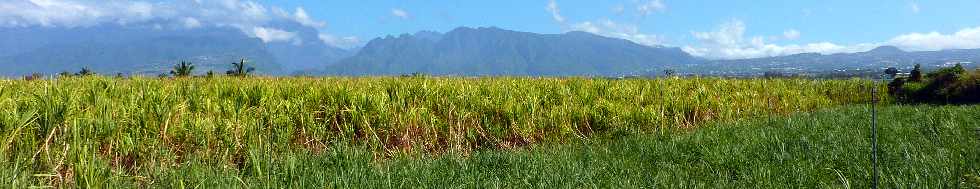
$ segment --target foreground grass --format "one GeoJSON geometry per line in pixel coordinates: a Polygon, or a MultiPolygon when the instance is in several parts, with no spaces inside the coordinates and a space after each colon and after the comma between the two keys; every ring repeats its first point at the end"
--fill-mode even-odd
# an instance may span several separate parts
{"type": "MultiPolygon", "coordinates": [[[[93,179],[77,183],[82,186],[136,186],[157,188],[190,187],[299,187],[362,188],[369,187],[470,188],[551,188],[558,187],[587,188],[610,188],[660,186],[672,188],[704,187],[769,188],[868,188],[870,177],[869,109],[860,105],[824,111],[713,124],[693,131],[677,131],[673,133],[623,136],[609,140],[583,141],[568,144],[540,145],[512,150],[479,150],[464,156],[450,154],[433,157],[417,154],[378,159],[375,152],[364,146],[339,143],[319,153],[298,152],[277,154],[273,157],[252,159],[254,166],[238,168],[201,160],[190,160],[180,166],[165,168],[146,168],[138,171],[140,176],[131,176],[112,169],[108,163],[96,159],[90,164],[74,167],[82,169],[76,179],[93,179]]],[[[881,182],[884,188],[953,188],[977,186],[980,178],[980,106],[891,106],[880,109],[881,182]]],[[[3,186],[24,186],[46,177],[5,162],[0,175],[5,178],[3,186]]]]}
{"type": "Polygon", "coordinates": [[[99,77],[81,77],[28,81],[0,80],[0,163],[6,164],[13,181],[33,185],[88,186],[119,182],[123,185],[153,185],[185,176],[200,175],[240,175],[242,184],[257,183],[254,178],[284,171],[262,169],[271,164],[310,168],[320,167],[304,165],[317,161],[301,159],[305,153],[317,158],[326,153],[353,154],[363,153],[372,160],[385,160],[403,156],[454,154],[468,155],[481,150],[507,150],[538,144],[573,144],[578,141],[599,140],[639,134],[667,133],[672,130],[690,130],[714,121],[732,121],[768,115],[781,115],[865,102],[869,95],[860,95],[872,85],[866,80],[747,79],[743,80],[706,78],[639,80],[622,80],[566,78],[255,78],[119,79],[99,77]],[[350,152],[335,150],[355,146],[350,152]]]}

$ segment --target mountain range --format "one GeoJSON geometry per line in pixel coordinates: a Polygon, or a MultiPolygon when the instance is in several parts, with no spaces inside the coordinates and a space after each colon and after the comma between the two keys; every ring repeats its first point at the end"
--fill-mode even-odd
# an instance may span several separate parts
{"type": "Polygon", "coordinates": [[[294,22],[272,22],[268,27],[292,31],[297,40],[268,42],[247,35],[237,28],[227,27],[207,27],[192,29],[161,29],[148,24],[133,26],[110,24],[89,27],[61,28],[38,27],[0,28],[0,76],[16,77],[34,73],[51,74],[88,68],[103,74],[121,73],[125,74],[152,75],[167,73],[173,65],[180,61],[190,61],[196,65],[198,74],[211,70],[220,73],[229,68],[231,63],[247,57],[260,74],[269,75],[399,75],[419,73],[437,75],[478,76],[639,76],[662,75],[667,69],[686,74],[711,75],[757,75],[772,71],[797,74],[817,74],[859,70],[876,70],[888,67],[908,68],[915,64],[924,64],[926,68],[948,66],[952,63],[961,63],[968,67],[976,67],[976,62],[980,62],[980,49],[907,52],[895,47],[885,46],[865,52],[830,54],[807,53],[785,56],[732,60],[710,60],[693,56],[676,47],[642,45],[626,40],[576,31],[559,34],[541,34],[507,30],[494,27],[469,28],[461,27],[445,33],[427,31],[373,39],[358,50],[348,50],[328,45],[319,41],[317,30],[294,22]]]}
{"type": "Polygon", "coordinates": [[[53,74],[65,71],[72,72],[87,68],[102,74],[153,75],[167,73],[177,62],[186,61],[194,63],[198,74],[210,71],[221,73],[230,68],[231,63],[246,57],[259,74],[276,75],[285,75],[302,70],[323,68],[327,64],[352,55],[351,51],[327,45],[321,42],[315,29],[293,22],[273,22],[269,26],[294,31],[296,40],[288,41],[265,42],[258,38],[248,36],[238,29],[230,27],[206,27],[191,29],[162,29],[157,25],[149,24],[131,25],[107,24],[89,27],[64,28],[60,27],[40,27],[0,28],[0,75],[13,76],[25,75],[34,73],[53,74]]]}
{"type": "Polygon", "coordinates": [[[808,75],[831,74],[843,72],[853,72],[883,70],[889,67],[894,67],[908,72],[917,64],[921,64],[926,69],[933,69],[951,66],[958,63],[966,67],[977,67],[977,62],[980,62],[980,49],[964,49],[932,51],[907,52],[893,46],[882,46],[866,52],[848,53],[841,53],[826,55],[815,53],[807,53],[784,56],[748,59],[707,61],[699,64],[681,68],[684,72],[706,75],[759,75],[765,72],[777,72],[787,74],[797,74],[808,75]]]}
{"type": "Polygon", "coordinates": [[[393,75],[417,73],[440,75],[466,75],[471,76],[500,75],[561,76],[574,75],[597,76],[617,75],[642,72],[646,70],[659,70],[670,67],[698,63],[699,59],[691,56],[678,48],[644,46],[623,39],[609,38],[583,32],[571,32],[563,34],[539,34],[506,30],[492,27],[484,28],[471,28],[461,27],[444,34],[428,31],[394,37],[390,36],[372,40],[355,55],[328,66],[323,73],[333,75],[393,75]]]}

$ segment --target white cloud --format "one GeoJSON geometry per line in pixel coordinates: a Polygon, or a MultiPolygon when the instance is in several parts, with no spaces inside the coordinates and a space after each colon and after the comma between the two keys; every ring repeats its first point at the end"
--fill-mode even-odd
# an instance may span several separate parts
{"type": "MultiPolygon", "coordinates": [[[[846,52],[858,52],[870,50],[878,46],[877,44],[860,44],[847,46],[824,42],[799,45],[795,44],[787,45],[778,45],[767,42],[764,37],[756,36],[747,39],[745,35],[746,30],[746,25],[740,20],[735,19],[722,24],[717,31],[705,32],[692,32],[693,36],[701,42],[700,46],[686,46],[681,49],[695,56],[716,59],[734,59],[753,58],[779,56],[803,53],[817,53],[826,54],[846,52]]],[[[800,34],[795,30],[787,30],[782,37],[786,39],[798,38],[800,34]]]]}
{"type": "Polygon", "coordinates": [[[297,7],[294,16],[295,21],[296,21],[306,26],[318,28],[326,27],[326,22],[313,20],[313,19],[309,17],[307,13],[303,8],[299,7],[297,7]]]}
{"type": "Polygon", "coordinates": [[[589,21],[581,22],[568,25],[565,18],[560,13],[560,8],[555,0],[550,0],[548,5],[546,6],[546,10],[551,13],[554,21],[561,25],[564,31],[580,31],[592,33],[598,35],[609,37],[625,39],[636,43],[651,46],[658,46],[662,44],[664,40],[662,36],[651,34],[646,34],[641,32],[636,25],[630,24],[618,23],[608,19],[593,22],[589,21]]]}
{"type": "Polygon", "coordinates": [[[0,27],[14,27],[33,26],[54,27],[59,26],[72,27],[89,26],[101,23],[108,22],[128,23],[144,21],[150,19],[156,14],[155,5],[147,2],[125,2],[119,1],[105,2],[97,6],[90,2],[61,0],[15,0],[13,1],[0,1],[0,27]]]}
{"type": "Polygon", "coordinates": [[[395,9],[391,9],[391,15],[401,19],[409,19],[411,16],[408,12],[402,9],[398,8],[393,8],[395,9]]]}
{"type": "MultiPolygon", "coordinates": [[[[803,44],[775,45],[761,37],[757,36],[749,38],[745,37],[746,27],[741,20],[733,20],[720,25],[717,31],[705,32],[692,32],[693,36],[701,42],[696,46],[686,46],[681,49],[693,55],[715,59],[735,59],[780,56],[803,53],[818,53],[822,54],[843,53],[864,52],[880,46],[894,46],[907,51],[930,51],[954,49],[973,49],[980,48],[980,27],[966,28],[950,34],[945,34],[937,32],[921,33],[911,33],[900,35],[883,42],[862,43],[851,45],[842,45],[826,42],[803,44]]],[[[789,39],[800,36],[798,31],[790,29],[783,33],[782,39],[789,39]]],[[[773,40],[779,38],[769,38],[773,40]]]]}
{"type": "Polygon", "coordinates": [[[294,33],[281,30],[273,28],[259,27],[255,27],[253,30],[253,34],[258,38],[267,43],[272,42],[294,42],[295,44],[296,34],[294,33]]]}
{"type": "Polygon", "coordinates": [[[612,7],[611,10],[614,14],[620,15],[624,13],[625,13],[625,6],[621,4],[619,4],[612,7]]]}
{"type": "Polygon", "coordinates": [[[135,25],[142,24],[157,29],[189,29],[212,26],[227,27],[233,27],[252,37],[259,38],[266,42],[282,41],[292,34],[287,41],[295,43],[302,43],[295,31],[284,31],[279,28],[268,28],[268,24],[274,21],[294,21],[302,25],[322,30],[328,23],[314,19],[301,7],[297,7],[292,14],[277,7],[268,7],[250,0],[186,0],[164,1],[132,0],[0,0],[0,28],[7,27],[25,27],[32,26],[55,27],[87,27],[101,24],[114,23],[125,25],[135,25]]]}
{"type": "Polygon", "coordinates": [[[801,34],[798,30],[793,29],[789,29],[789,30],[784,31],[783,35],[783,39],[791,40],[800,39],[798,38],[802,35],[801,34]]]}
{"type": "Polygon", "coordinates": [[[571,30],[576,31],[582,31],[592,33],[597,33],[601,32],[601,30],[598,25],[588,21],[584,22],[580,23],[574,24],[571,26],[571,30]]]}
{"type": "Polygon", "coordinates": [[[860,52],[867,51],[878,46],[874,44],[861,44],[850,46],[845,46],[827,42],[821,42],[819,43],[812,43],[800,45],[795,44],[789,45],[779,45],[762,43],[752,44],[738,48],[727,48],[705,47],[686,46],[681,49],[695,56],[716,59],[737,59],[754,58],[778,56],[782,56],[803,53],[818,53],[823,54],[860,52]]]}
{"type": "Polygon", "coordinates": [[[910,1],[909,3],[909,7],[912,12],[912,13],[916,13],[916,14],[920,12],[920,8],[918,4],[916,2],[910,1]]]}
{"type": "Polygon", "coordinates": [[[593,23],[589,21],[574,24],[570,26],[570,30],[575,31],[582,31],[604,36],[624,39],[632,41],[636,43],[651,46],[657,46],[662,44],[664,40],[663,36],[642,33],[636,25],[619,23],[607,19],[593,23]]]}
{"type": "Polygon", "coordinates": [[[201,27],[202,24],[197,19],[188,17],[186,18],[184,18],[182,22],[183,22],[183,26],[188,29],[192,29],[201,27]]]}
{"type": "Polygon", "coordinates": [[[557,3],[556,0],[549,0],[549,2],[546,8],[547,11],[552,14],[552,17],[554,21],[564,24],[566,20],[565,19],[561,14],[557,3]]]}
{"type": "Polygon", "coordinates": [[[136,20],[143,20],[152,18],[154,11],[154,5],[146,2],[134,2],[128,6],[126,6],[127,10],[124,12],[128,12],[130,16],[135,17],[136,20]]]}
{"type": "Polygon", "coordinates": [[[980,27],[975,27],[973,28],[965,28],[951,34],[943,34],[938,32],[920,33],[912,33],[900,35],[889,40],[885,44],[893,45],[908,51],[929,51],[949,49],[967,49],[980,48],[980,27]]]}
{"type": "Polygon", "coordinates": [[[743,38],[746,28],[745,24],[740,20],[733,20],[723,24],[719,27],[718,31],[708,32],[692,32],[692,35],[697,39],[701,41],[710,45],[721,46],[739,46],[742,42],[743,38]]]}
{"type": "Polygon", "coordinates": [[[667,7],[666,6],[662,1],[663,0],[650,0],[650,1],[643,3],[639,6],[637,7],[637,11],[642,15],[648,15],[655,12],[660,12],[665,11],[667,7]]]}
{"type": "Polygon", "coordinates": [[[344,48],[348,49],[353,48],[361,44],[362,42],[359,38],[354,36],[342,37],[337,37],[329,34],[323,33],[322,32],[319,36],[320,40],[327,44],[329,44],[337,47],[344,48]]]}
{"type": "Polygon", "coordinates": [[[179,15],[186,15],[194,17],[202,22],[202,24],[220,26],[228,26],[235,27],[247,32],[256,26],[261,26],[271,21],[278,20],[287,20],[291,18],[275,14],[270,14],[270,9],[260,4],[250,1],[228,0],[215,0],[211,1],[196,1],[189,3],[176,3],[174,9],[180,10],[179,15]]]}

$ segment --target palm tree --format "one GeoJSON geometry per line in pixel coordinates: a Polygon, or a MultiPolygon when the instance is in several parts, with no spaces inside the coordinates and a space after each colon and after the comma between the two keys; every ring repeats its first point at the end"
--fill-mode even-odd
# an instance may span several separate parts
{"type": "Polygon", "coordinates": [[[191,75],[194,68],[195,68],[192,63],[181,61],[180,64],[176,65],[170,73],[172,75],[176,77],[186,77],[191,75]]]}
{"type": "Polygon", "coordinates": [[[226,74],[230,76],[243,77],[245,77],[256,69],[252,68],[254,67],[249,67],[245,64],[247,64],[247,59],[243,58],[242,58],[240,62],[236,63],[232,63],[232,70],[227,71],[226,74]]]}
{"type": "Polygon", "coordinates": [[[914,67],[914,69],[910,72],[910,76],[908,80],[911,82],[918,82],[922,81],[922,77],[921,66],[920,64],[916,64],[914,67]]]}
{"type": "Polygon", "coordinates": [[[86,67],[84,67],[78,72],[74,74],[77,76],[89,76],[95,74],[95,73],[86,67]]]}

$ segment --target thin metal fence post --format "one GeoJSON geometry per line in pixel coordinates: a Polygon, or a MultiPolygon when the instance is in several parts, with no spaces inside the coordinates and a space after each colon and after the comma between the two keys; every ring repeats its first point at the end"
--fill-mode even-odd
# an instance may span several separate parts
{"type": "Polygon", "coordinates": [[[877,128],[876,105],[878,100],[877,97],[877,80],[873,80],[871,88],[871,115],[872,121],[871,119],[872,149],[872,167],[873,165],[872,173],[873,177],[872,182],[872,189],[878,189],[878,182],[879,178],[878,171],[877,136],[877,128]]]}

